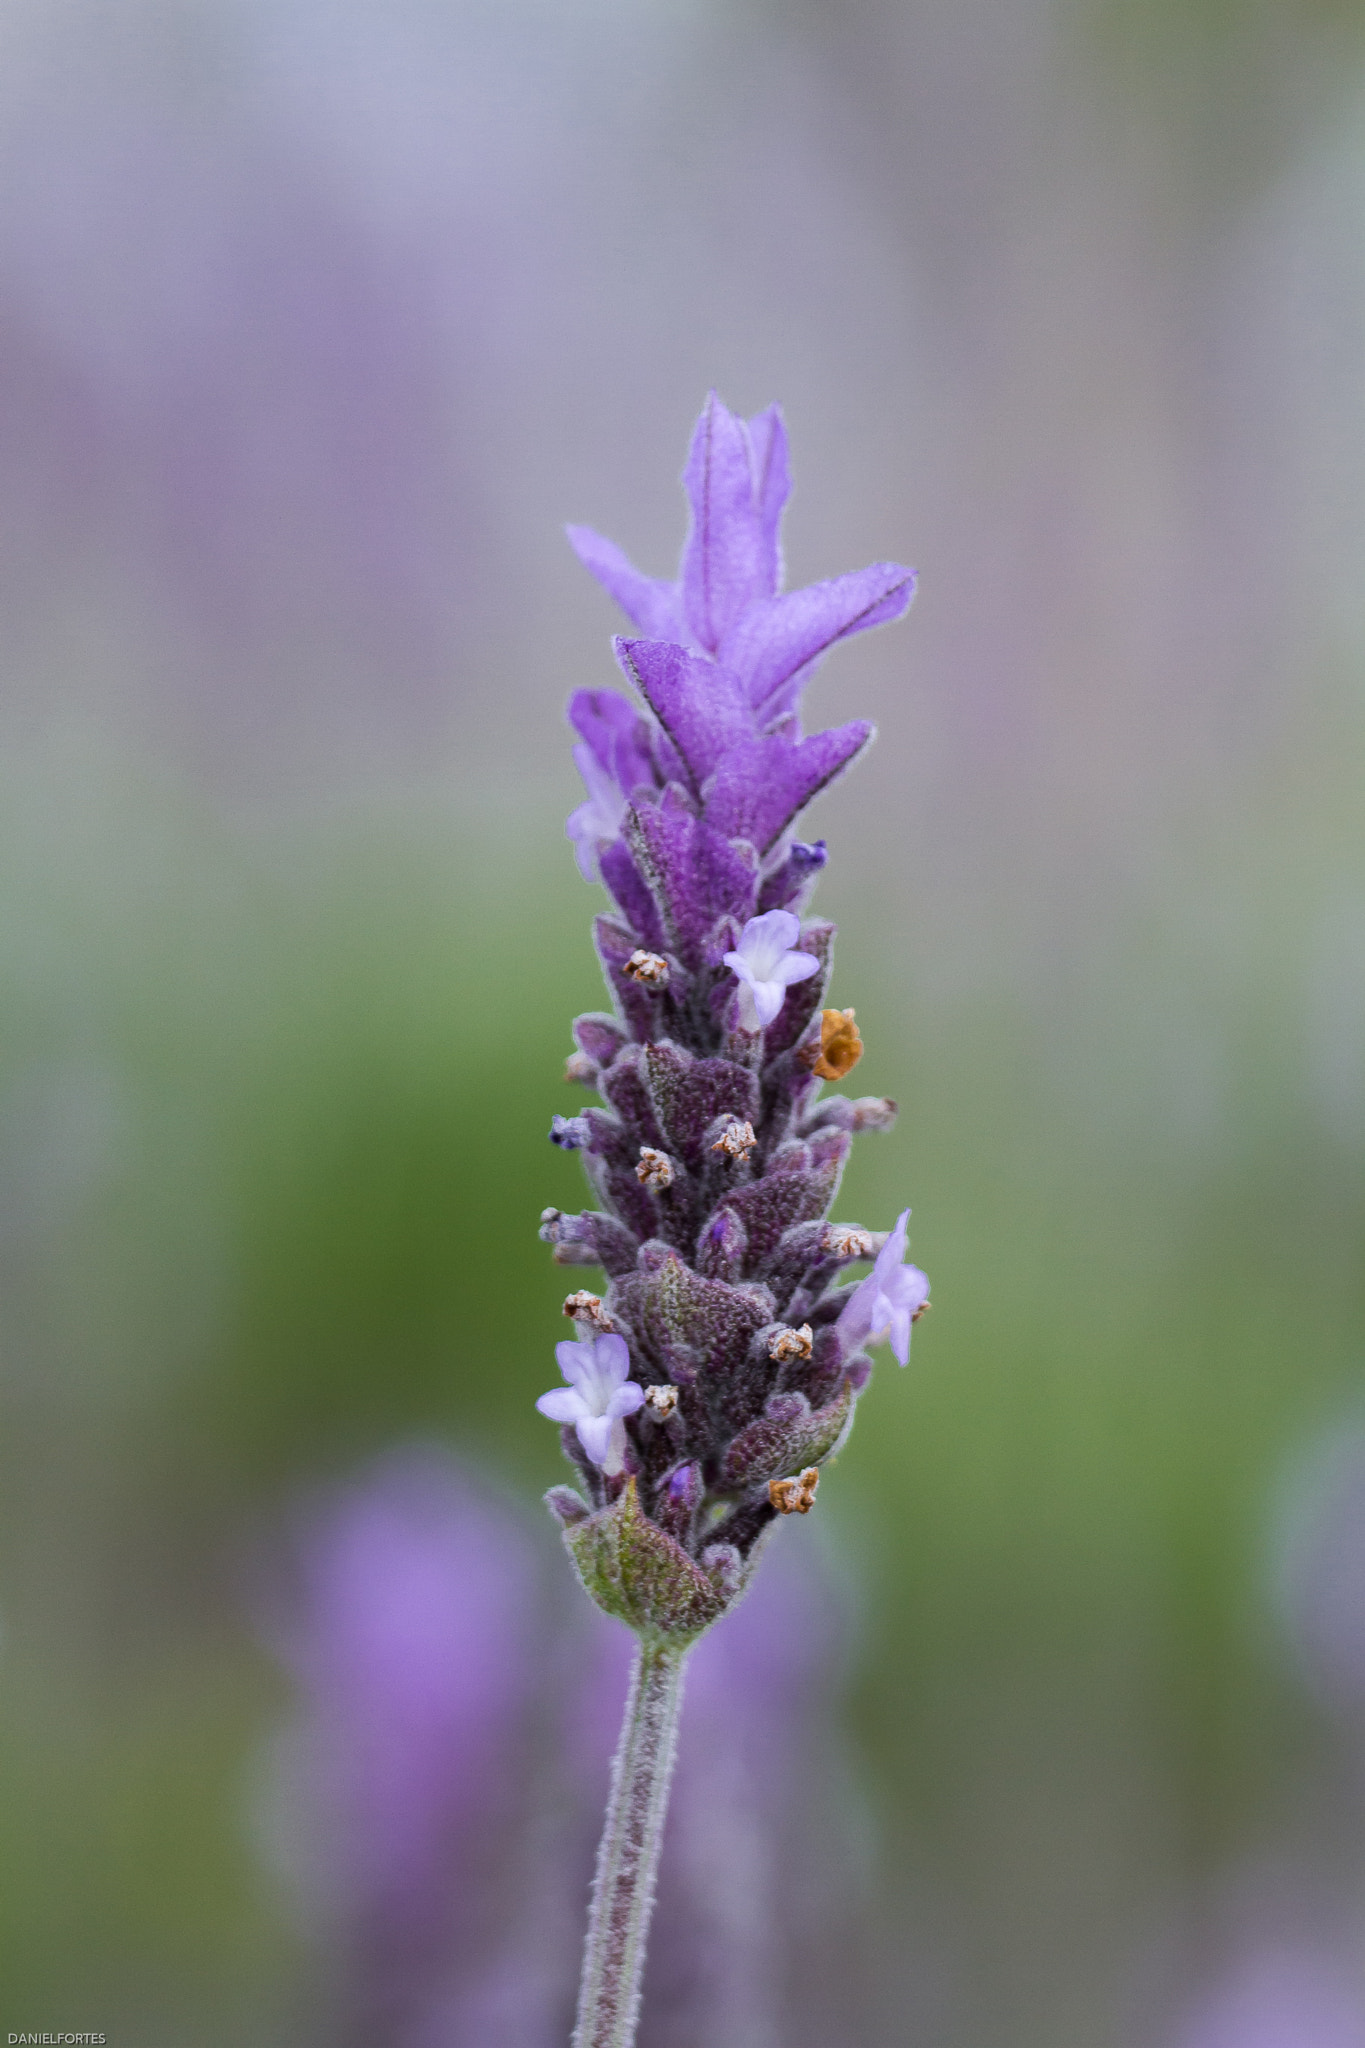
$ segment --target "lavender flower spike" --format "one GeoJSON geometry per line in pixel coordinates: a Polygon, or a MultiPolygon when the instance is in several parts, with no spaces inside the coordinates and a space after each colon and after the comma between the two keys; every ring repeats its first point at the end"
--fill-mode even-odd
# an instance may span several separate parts
{"type": "Polygon", "coordinates": [[[800,920],[787,910],[773,910],[747,922],[736,950],[724,953],[723,962],[733,970],[741,985],[738,996],[740,1021],[749,1032],[761,1031],[774,1021],[784,1004],[788,987],[818,972],[820,963],[814,956],[793,946],[800,933],[800,920]]]}
{"type": "Polygon", "coordinates": [[[856,1349],[889,1340],[893,1351],[902,1368],[908,1364],[911,1326],[922,1315],[929,1299],[929,1282],[921,1270],[906,1262],[908,1221],[910,1209],[903,1210],[875,1261],[873,1271],[857,1287],[840,1314],[836,1328],[844,1343],[856,1349]]]}
{"type": "Polygon", "coordinates": [[[568,1386],[542,1395],[535,1404],[540,1413],[562,1424],[573,1424],[584,1451],[605,1476],[615,1476],[623,1471],[626,1437],[624,1418],[640,1410],[646,1398],[642,1387],[628,1378],[630,1363],[628,1347],[618,1334],[599,1334],[585,1341],[566,1340],[556,1344],[556,1357],[568,1386]]]}
{"type": "Polygon", "coordinates": [[[889,1336],[902,1363],[928,1282],[904,1262],[906,1214],[888,1238],[827,1221],[855,1131],[890,1127],[895,1106],[879,1097],[874,1117],[840,1097],[821,1102],[824,1003],[832,970],[833,926],[799,916],[826,849],[794,836],[804,807],[851,764],[873,736],[864,720],[805,735],[796,717],[800,687],[833,641],[899,615],[911,599],[913,572],[889,563],[782,596],[778,526],[789,488],[785,429],[776,407],[744,423],[711,395],[697,426],[685,475],[693,520],[677,584],[651,582],[598,535],[571,529],[577,552],[650,637],[618,639],[614,651],[634,700],[613,691],[578,691],[568,707],[589,799],[568,822],[584,873],[597,873],[616,905],[595,929],[614,1012],[578,1018],[574,1077],[596,1088],[602,1104],[551,1126],[554,1142],[580,1152],[595,1206],[576,1218],[546,1209],[541,1232],[560,1262],[602,1266],[608,1333],[557,1347],[569,1388],[540,1398],[539,1410],[560,1422],[587,1498],[558,1487],[548,1496],[583,1584],[599,1606],[634,1629],[640,1645],[598,1866],[579,2004],[577,2048],[631,2048],[687,1650],[740,1596],[778,1516],[813,1505],[819,1469],[844,1441],[872,1365],[862,1347],[889,1336]],[[872,1274],[853,1290],[839,1284],[842,1269],[879,1251],[872,1274]]]}

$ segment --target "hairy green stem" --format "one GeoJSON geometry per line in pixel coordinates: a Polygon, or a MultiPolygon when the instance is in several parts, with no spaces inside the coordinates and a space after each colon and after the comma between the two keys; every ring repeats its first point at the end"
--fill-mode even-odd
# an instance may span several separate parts
{"type": "Polygon", "coordinates": [[[637,1649],[620,1740],[613,1763],[610,1795],[594,1880],[573,2048],[633,2048],[639,2011],[647,1938],[677,1737],[686,1649],[642,1640],[637,1649]]]}

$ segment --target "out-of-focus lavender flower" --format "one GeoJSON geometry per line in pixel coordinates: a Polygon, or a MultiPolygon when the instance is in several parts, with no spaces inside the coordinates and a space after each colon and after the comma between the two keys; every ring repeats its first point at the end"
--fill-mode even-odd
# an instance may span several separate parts
{"type": "Polygon", "coordinates": [[[846,1343],[853,1349],[888,1341],[901,1366],[908,1364],[911,1327],[926,1308],[930,1290],[928,1279],[920,1269],[906,1262],[909,1209],[902,1211],[875,1260],[872,1272],[857,1287],[840,1314],[837,1328],[846,1343]]]}
{"type": "MultiPolygon", "coordinates": [[[[432,1450],[393,1454],[360,1481],[320,1501],[303,1520],[294,1549],[291,1589],[275,1605],[268,1631],[297,1688],[300,1709],[276,1746],[265,1825],[308,1919],[336,1952],[337,2000],[354,2039],[399,2048],[421,2041],[429,2012],[456,1989],[463,1998],[493,1974],[502,1982],[508,1902],[517,1896],[516,1851],[523,1825],[515,1787],[525,1778],[528,1714],[538,1680],[535,1608],[538,1569],[534,1548],[514,1515],[432,1450]]],[[[554,2038],[535,2029],[536,2010],[546,1991],[529,1984],[509,2043],[554,2038]]],[[[460,2034],[451,2043],[474,2048],[474,2036],[460,2034]]]]}
{"type": "Polygon", "coordinates": [[[584,1450],[606,1477],[622,1472],[626,1439],[624,1418],[637,1412],[645,1402],[644,1388],[629,1379],[630,1361],[628,1346],[618,1334],[604,1333],[582,1340],[566,1340],[556,1344],[556,1358],[569,1386],[542,1395],[535,1404],[540,1413],[560,1423],[573,1425],[584,1450]]]}
{"type": "Polygon", "coordinates": [[[1365,1723],[1365,1429],[1358,1425],[1335,1430],[1301,1459],[1290,1477],[1277,1543],[1276,1576],[1282,1618],[1304,1676],[1319,1696],[1343,1713],[1365,1723]]]}
{"type": "Polygon", "coordinates": [[[740,1022],[745,1029],[756,1033],[772,1023],[782,1008],[788,987],[819,971],[819,963],[811,954],[795,949],[800,935],[800,919],[787,910],[772,910],[746,923],[737,948],[722,957],[741,983],[738,998],[740,1022]]]}
{"type": "MultiPolygon", "coordinates": [[[[395,1454],[312,1507],[294,1550],[293,1593],[276,1607],[269,1633],[298,1687],[298,1711],[275,1750],[266,1817],[273,1849],[334,1960],[328,2028],[369,2048],[548,2048],[562,2041],[579,1912],[629,1644],[627,1634],[585,1608],[548,1658],[536,1615],[540,1557],[515,1515],[433,1449],[395,1454]]],[[[760,1580],[741,1617],[719,1625],[695,1653],[690,1719],[683,1743],[642,2048],[725,2041],[727,2048],[811,2047],[823,2037],[817,1984],[831,1946],[858,1908],[858,1839],[834,1709],[846,1666],[846,1628],[817,1548],[803,1529],[760,1580]],[[799,1805],[789,1795],[795,1772],[807,1788],[799,1805]]]]}
{"type": "Polygon", "coordinates": [[[1173,2037],[1173,2048],[1365,2048],[1365,1989],[1359,1969],[1348,1968],[1340,1955],[1324,1947],[1286,1941],[1254,1948],[1238,1959],[1223,1979],[1197,2000],[1173,2037]]]}

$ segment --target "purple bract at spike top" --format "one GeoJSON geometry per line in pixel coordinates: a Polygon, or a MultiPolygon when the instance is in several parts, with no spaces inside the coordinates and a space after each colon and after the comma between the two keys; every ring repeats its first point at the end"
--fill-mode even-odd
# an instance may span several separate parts
{"type": "Polygon", "coordinates": [[[568,529],[576,552],[641,631],[614,644],[629,690],[578,691],[568,707],[587,798],[567,823],[584,875],[601,877],[617,912],[597,919],[596,938],[614,1009],[577,1019],[572,1077],[597,1091],[601,1105],[554,1123],[555,1140],[580,1152],[598,1205],[577,1217],[547,1210],[541,1229],[560,1263],[602,1268],[608,1295],[569,1297],[585,1341],[558,1347],[569,1387],[541,1398],[583,1480],[588,1499],[559,1488],[550,1498],[592,1596],[648,1639],[687,1642],[724,1611],[745,1581],[756,1541],[778,1513],[809,1509],[818,1468],[844,1438],[871,1365],[861,1347],[889,1338],[902,1363],[929,1285],[904,1259],[906,1211],[888,1236],[827,1221],[854,1131],[890,1126],[895,1105],[880,1099],[819,1098],[822,1075],[845,1072],[861,1048],[849,1014],[823,1010],[835,929],[799,916],[826,849],[793,837],[799,814],[871,741],[866,721],[803,735],[797,707],[802,686],[835,641],[901,615],[914,593],[913,571],[887,563],[783,594],[779,526],[789,487],[786,433],[776,406],[745,423],[711,395],[699,420],[684,475],[692,522],[676,582],[644,577],[615,545],[581,526],[568,529]],[[842,1281],[844,1268],[878,1254],[874,1271],[857,1286],[842,1281]]]}

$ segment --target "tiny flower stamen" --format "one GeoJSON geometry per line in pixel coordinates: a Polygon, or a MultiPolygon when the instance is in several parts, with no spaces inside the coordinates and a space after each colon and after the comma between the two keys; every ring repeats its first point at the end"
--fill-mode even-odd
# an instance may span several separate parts
{"type": "Polygon", "coordinates": [[[784,1515],[795,1513],[806,1514],[813,1507],[820,1477],[818,1468],[808,1466],[800,1475],[770,1480],[768,1486],[770,1502],[777,1512],[784,1515]]]}
{"type": "Polygon", "coordinates": [[[775,1333],[769,1344],[769,1358],[776,1363],[784,1363],[808,1360],[812,1353],[813,1333],[811,1325],[807,1322],[798,1328],[786,1327],[775,1333]]]}
{"type": "Polygon", "coordinates": [[[610,1333],[615,1326],[600,1297],[585,1289],[580,1289],[568,1294],[563,1305],[563,1313],[577,1322],[588,1325],[604,1333],[610,1333]]]}
{"type": "Polygon", "coordinates": [[[641,1146],[639,1161],[635,1170],[637,1177],[644,1186],[658,1190],[668,1189],[675,1179],[675,1170],[672,1160],[666,1153],[649,1146],[641,1146]]]}
{"type": "Polygon", "coordinates": [[[876,1254],[880,1241],[874,1234],[855,1226],[831,1223],[826,1228],[823,1240],[823,1249],[842,1259],[851,1260],[870,1258],[876,1254]]]}
{"type": "Polygon", "coordinates": [[[667,961],[662,955],[638,947],[625,963],[622,972],[643,987],[656,991],[662,991],[668,987],[670,979],[670,969],[667,961]]]}
{"type": "Polygon", "coordinates": [[[597,1077],[597,1064],[587,1053],[576,1050],[566,1057],[563,1079],[567,1083],[592,1087],[597,1077]]]}
{"type": "Polygon", "coordinates": [[[679,1395],[677,1387],[669,1384],[660,1385],[656,1384],[645,1388],[645,1403],[656,1419],[661,1422],[665,1421],[674,1414],[677,1408],[679,1395]]]}
{"type": "Polygon", "coordinates": [[[844,1078],[862,1057],[864,1046],[855,1021],[855,1009],[842,1010],[822,1009],[820,1045],[811,1062],[812,1073],[823,1079],[833,1081],[844,1078]]]}
{"type": "Polygon", "coordinates": [[[712,1146],[711,1150],[724,1152],[735,1162],[747,1161],[757,1143],[757,1139],[751,1121],[732,1122],[721,1136],[712,1146]]]}

